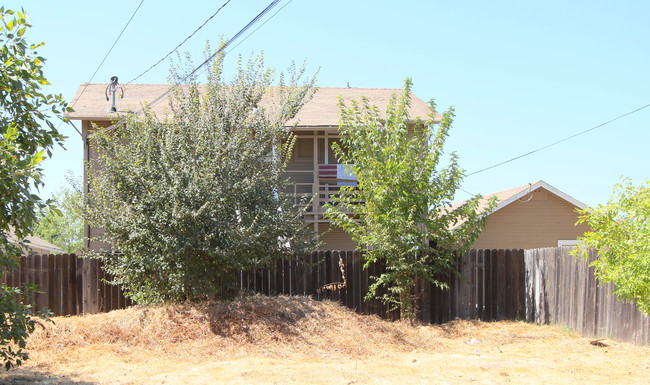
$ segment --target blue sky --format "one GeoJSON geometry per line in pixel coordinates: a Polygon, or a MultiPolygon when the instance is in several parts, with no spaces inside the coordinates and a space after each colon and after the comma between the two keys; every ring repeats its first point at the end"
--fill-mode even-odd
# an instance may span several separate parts
{"type": "MultiPolygon", "coordinates": [[[[457,116],[445,149],[459,153],[461,166],[470,173],[544,146],[607,121],[650,103],[649,1],[408,1],[332,1],[282,0],[268,16],[287,5],[258,30],[229,51],[226,66],[232,69],[238,54],[264,51],[267,65],[282,71],[293,60],[300,62],[306,59],[311,72],[320,67],[318,86],[400,88],[408,75],[414,82],[413,92],[424,101],[435,98],[441,110],[455,105],[457,116]]],[[[636,184],[648,178],[650,107],[598,129],[532,155],[465,178],[464,191],[488,194],[541,179],[590,206],[607,201],[620,176],[629,176],[636,184]]],[[[38,52],[47,59],[44,72],[52,84],[49,92],[61,93],[70,101],[80,84],[87,82],[138,5],[140,0],[100,2],[86,1],[57,2],[43,1],[5,1],[5,7],[13,9],[24,7],[33,26],[26,36],[30,42],[46,42],[38,52]]],[[[92,82],[107,83],[112,74],[127,82],[164,56],[208,18],[224,1],[145,1],[92,82]]],[[[207,38],[216,44],[220,35],[230,38],[269,4],[270,0],[233,0],[182,48],[200,61],[207,38]]],[[[65,126],[66,150],[58,149],[45,164],[46,182],[41,195],[47,196],[64,186],[67,169],[82,175],[82,141],[72,127],[65,126]]],[[[167,61],[143,77],[138,83],[166,83],[169,65],[167,61]]],[[[464,192],[458,192],[458,200],[470,197],[464,192]]]]}

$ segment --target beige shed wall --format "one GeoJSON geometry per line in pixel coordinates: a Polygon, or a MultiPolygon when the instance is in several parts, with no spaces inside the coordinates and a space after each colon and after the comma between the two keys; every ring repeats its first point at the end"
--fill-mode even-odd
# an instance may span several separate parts
{"type": "Polygon", "coordinates": [[[487,224],[473,248],[493,249],[498,248],[506,249],[513,248],[521,248],[528,249],[546,247],[557,247],[558,240],[572,240],[584,234],[589,228],[585,225],[575,225],[579,215],[575,212],[576,206],[560,198],[544,189],[540,189],[533,191],[531,200],[527,201],[530,196],[526,196],[508,205],[488,216],[487,224]]]}

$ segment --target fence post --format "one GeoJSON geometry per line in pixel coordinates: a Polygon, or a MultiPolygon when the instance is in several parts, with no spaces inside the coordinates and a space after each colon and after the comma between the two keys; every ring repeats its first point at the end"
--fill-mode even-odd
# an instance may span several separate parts
{"type": "Polygon", "coordinates": [[[48,281],[47,290],[48,302],[48,306],[52,313],[59,316],[61,312],[60,307],[60,286],[56,284],[58,284],[58,280],[56,267],[56,263],[57,255],[49,255],[47,261],[48,281]]]}
{"type": "Polygon", "coordinates": [[[83,314],[83,289],[84,285],[83,278],[83,259],[75,254],[73,254],[74,258],[75,270],[76,290],[74,294],[75,296],[75,303],[76,305],[74,310],[75,314],[79,315],[83,314]]]}

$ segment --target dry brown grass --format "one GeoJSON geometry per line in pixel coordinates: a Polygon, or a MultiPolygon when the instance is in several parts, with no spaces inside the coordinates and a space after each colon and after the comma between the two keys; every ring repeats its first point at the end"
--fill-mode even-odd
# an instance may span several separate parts
{"type": "Polygon", "coordinates": [[[276,297],[250,296],[227,302],[139,307],[82,317],[57,317],[54,324],[34,333],[28,342],[32,357],[25,366],[0,376],[0,383],[82,384],[259,383],[322,383],[326,384],[379,383],[539,383],[646,383],[650,375],[650,348],[617,343],[605,348],[590,345],[589,340],[559,328],[514,322],[455,321],[442,325],[412,325],[402,322],[388,322],[373,316],[361,316],[335,303],[315,301],[305,297],[276,297]]]}

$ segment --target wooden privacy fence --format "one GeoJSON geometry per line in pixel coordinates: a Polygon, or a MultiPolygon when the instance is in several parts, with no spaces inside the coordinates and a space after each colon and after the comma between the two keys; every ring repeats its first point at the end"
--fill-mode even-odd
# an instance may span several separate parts
{"type": "Polygon", "coordinates": [[[529,250],[525,250],[525,259],[527,283],[527,321],[543,324],[558,324],[568,326],[583,335],[610,338],[646,345],[650,345],[650,317],[644,316],[638,311],[635,302],[619,301],[613,293],[614,285],[598,283],[594,274],[594,267],[589,266],[597,257],[597,251],[589,250],[589,258],[576,258],[570,254],[570,247],[529,250]]]}
{"type": "MultiPolygon", "coordinates": [[[[419,319],[425,322],[443,323],[458,318],[478,318],[487,320],[524,319],[526,315],[524,250],[477,250],[473,249],[458,258],[456,269],[463,275],[459,277],[453,275],[435,277],[448,286],[449,290],[440,289],[427,281],[418,282],[415,293],[419,319]]],[[[377,300],[364,301],[368,288],[373,282],[372,277],[387,271],[383,263],[373,263],[367,269],[363,269],[363,257],[360,251],[316,251],[307,256],[291,260],[277,261],[275,268],[241,273],[240,288],[271,295],[279,294],[296,295],[311,295],[318,299],[329,298],[336,300],[362,314],[376,314],[384,318],[397,318],[400,313],[391,313],[386,305],[377,300]],[[342,283],[344,279],[338,261],[343,260],[346,285],[338,290],[318,290],[333,283],[342,283]]]]}
{"type": "Polygon", "coordinates": [[[120,287],[106,284],[103,279],[111,279],[104,272],[100,261],[92,259],[84,259],[73,254],[60,254],[56,255],[33,255],[20,257],[20,269],[6,272],[2,277],[2,281],[5,285],[18,287],[27,282],[35,284],[39,287],[40,292],[35,295],[31,304],[37,309],[48,308],[56,315],[67,315],[88,314],[113,310],[127,307],[131,304],[124,296],[120,287]]]}
{"type": "MultiPolygon", "coordinates": [[[[639,344],[650,345],[650,318],[643,316],[633,303],[619,302],[613,294],[613,285],[598,284],[589,265],[597,256],[593,250],[589,259],[575,258],[569,255],[569,248],[550,248],[531,250],[471,250],[457,259],[456,269],[461,275],[441,276],[436,278],[448,286],[450,290],[443,290],[421,280],[414,289],[419,318],[425,322],[443,323],[457,318],[491,320],[523,320],[545,324],[565,325],[584,335],[615,338],[639,344]]],[[[384,318],[396,318],[398,314],[390,311],[386,305],[377,300],[363,301],[373,277],[386,271],[386,267],[379,263],[371,264],[368,269],[363,269],[363,255],[357,251],[316,251],[306,256],[277,261],[274,268],[239,273],[240,288],[267,294],[310,295],[317,299],[331,298],[363,314],[376,314],[384,318]],[[327,286],[336,286],[337,290],[322,289],[327,286]]],[[[131,304],[124,296],[119,286],[106,285],[105,280],[111,280],[103,271],[100,261],[63,254],[21,257],[20,269],[4,273],[2,283],[11,286],[19,286],[26,281],[37,284],[42,292],[34,297],[35,308],[49,308],[57,315],[89,314],[127,307],[131,304]]]]}
{"type": "MultiPolygon", "coordinates": [[[[524,320],[541,324],[557,324],[567,326],[586,336],[611,337],[637,344],[650,345],[650,318],[642,315],[633,303],[620,302],[613,294],[613,284],[599,284],[590,265],[598,253],[591,251],[589,260],[569,255],[570,247],[529,250],[518,249],[510,250],[471,250],[457,259],[456,269],[462,275],[440,276],[438,280],[448,285],[449,290],[442,290],[426,282],[419,282],[415,290],[419,318],[424,322],[442,323],[458,318],[465,319],[476,318],[484,320],[524,320]]],[[[399,314],[391,313],[379,300],[363,301],[373,277],[385,272],[385,265],[372,263],[367,270],[362,269],[363,259],[359,251],[319,251],[302,258],[277,262],[275,268],[241,273],[240,288],[268,294],[312,295],[317,299],[332,298],[362,314],[376,314],[385,318],[395,318],[399,314]],[[339,266],[339,258],[344,262],[347,286],[335,291],[317,291],[323,286],[344,281],[339,266]]]]}

